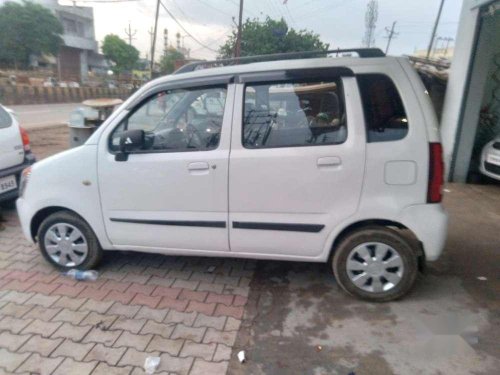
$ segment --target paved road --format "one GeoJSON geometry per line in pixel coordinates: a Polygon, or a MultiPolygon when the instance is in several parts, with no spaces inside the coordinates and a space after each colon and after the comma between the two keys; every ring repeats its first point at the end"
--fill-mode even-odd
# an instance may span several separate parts
{"type": "Polygon", "coordinates": [[[431,264],[426,275],[420,277],[413,292],[400,301],[388,303],[367,303],[347,296],[339,290],[328,265],[269,261],[258,261],[252,279],[245,315],[234,346],[228,373],[234,375],[353,374],[357,375],[416,374],[464,374],[499,374],[500,362],[500,348],[498,340],[500,336],[500,284],[499,271],[500,257],[498,235],[500,228],[500,186],[449,184],[443,203],[451,216],[446,249],[439,261],[431,264]],[[234,354],[244,349],[248,360],[243,366],[239,363],[234,354]]]}
{"type": "Polygon", "coordinates": [[[8,106],[16,112],[23,127],[30,129],[48,126],[57,124],[66,123],[68,122],[70,114],[74,109],[81,105],[80,103],[62,103],[58,104],[50,104],[28,105],[8,106]]]}

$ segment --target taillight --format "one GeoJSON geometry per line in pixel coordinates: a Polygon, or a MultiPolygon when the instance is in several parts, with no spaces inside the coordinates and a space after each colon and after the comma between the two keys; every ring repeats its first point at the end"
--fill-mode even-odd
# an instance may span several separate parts
{"type": "Polygon", "coordinates": [[[22,140],[23,146],[25,152],[30,151],[30,141],[29,136],[27,132],[23,127],[19,127],[22,140]]]}
{"type": "Polygon", "coordinates": [[[429,177],[428,186],[427,203],[437,203],[441,202],[442,198],[442,188],[444,180],[443,177],[444,171],[443,154],[442,145],[439,143],[430,143],[429,146],[430,155],[429,164],[429,177]]]}
{"type": "Polygon", "coordinates": [[[25,191],[30,177],[31,175],[32,169],[31,165],[23,170],[20,177],[19,192],[19,196],[22,197],[23,197],[25,191]]]}

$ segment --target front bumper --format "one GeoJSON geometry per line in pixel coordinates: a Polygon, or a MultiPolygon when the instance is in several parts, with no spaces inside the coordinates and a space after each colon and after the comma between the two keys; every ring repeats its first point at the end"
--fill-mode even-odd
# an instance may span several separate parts
{"type": "Polygon", "coordinates": [[[15,199],[19,196],[20,176],[22,171],[26,168],[33,164],[36,160],[32,153],[28,153],[25,157],[25,159],[23,163],[19,165],[12,167],[6,169],[0,170],[0,178],[12,175],[15,175],[16,178],[17,188],[13,190],[8,191],[4,193],[0,194],[0,203],[11,200],[15,199]]]}
{"type": "Polygon", "coordinates": [[[489,177],[500,181],[500,166],[492,163],[489,163],[485,161],[483,161],[480,166],[480,169],[481,173],[489,177]]]}

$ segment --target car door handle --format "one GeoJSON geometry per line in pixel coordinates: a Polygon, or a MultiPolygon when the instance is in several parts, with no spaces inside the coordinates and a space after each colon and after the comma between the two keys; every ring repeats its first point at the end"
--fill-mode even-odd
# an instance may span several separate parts
{"type": "Polygon", "coordinates": [[[342,163],[341,158],[336,156],[330,156],[328,157],[324,157],[318,158],[317,162],[317,166],[320,167],[336,167],[341,165],[342,163]]]}
{"type": "Polygon", "coordinates": [[[191,162],[193,163],[189,163],[188,168],[189,171],[202,171],[209,170],[209,164],[206,162],[191,162]]]}

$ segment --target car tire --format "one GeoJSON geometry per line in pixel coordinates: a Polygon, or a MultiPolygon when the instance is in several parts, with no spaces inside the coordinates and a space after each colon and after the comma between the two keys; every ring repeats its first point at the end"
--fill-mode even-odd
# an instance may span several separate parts
{"type": "Polygon", "coordinates": [[[48,216],[40,225],[37,236],[39,247],[45,259],[57,268],[61,270],[77,269],[86,270],[94,268],[101,260],[103,251],[96,236],[88,223],[79,216],[73,213],[66,211],[59,211],[48,216]]]}
{"type": "Polygon", "coordinates": [[[418,264],[417,253],[407,239],[397,231],[386,227],[369,227],[354,231],[343,237],[335,251],[332,261],[333,271],[337,281],[343,290],[352,295],[371,302],[385,302],[399,299],[408,293],[414,285],[418,274],[418,264]]]}

